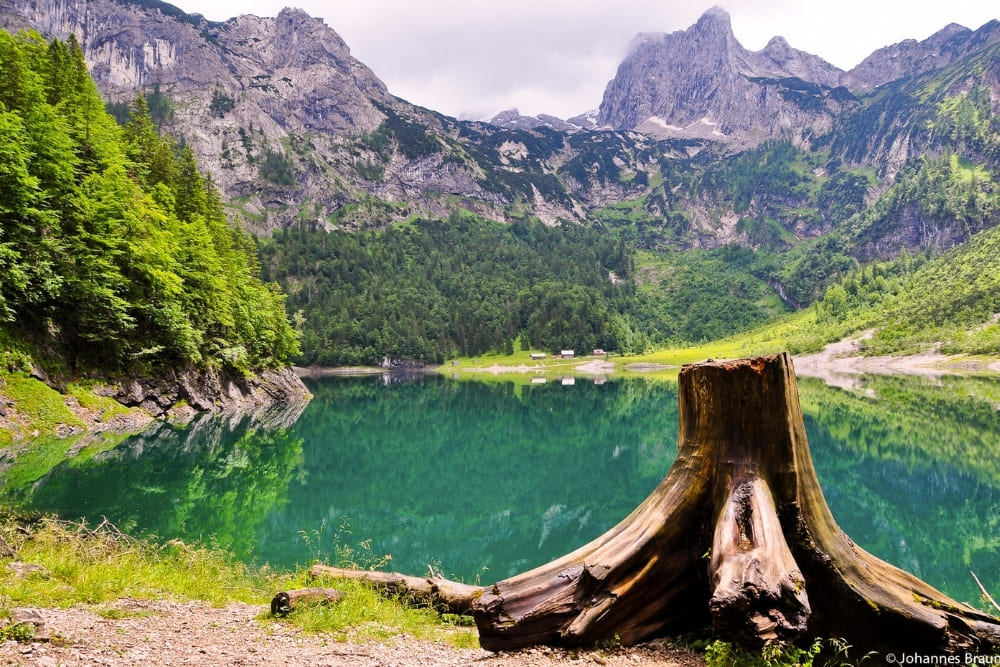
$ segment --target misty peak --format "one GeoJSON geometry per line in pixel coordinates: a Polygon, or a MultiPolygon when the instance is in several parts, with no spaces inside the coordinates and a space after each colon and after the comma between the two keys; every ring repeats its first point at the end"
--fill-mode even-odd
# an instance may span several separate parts
{"type": "Polygon", "coordinates": [[[783,36],[774,36],[768,42],[764,49],[765,52],[785,52],[791,50],[791,46],[783,36]]]}
{"type": "Polygon", "coordinates": [[[705,11],[694,26],[696,31],[700,32],[704,31],[719,32],[732,32],[730,14],[720,6],[716,5],[705,11]]]}

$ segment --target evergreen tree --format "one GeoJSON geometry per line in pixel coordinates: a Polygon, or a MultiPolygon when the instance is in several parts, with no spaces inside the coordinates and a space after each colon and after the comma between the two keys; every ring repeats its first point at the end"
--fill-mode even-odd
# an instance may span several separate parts
{"type": "Polygon", "coordinates": [[[81,47],[74,39],[44,43],[35,33],[16,37],[0,32],[0,193],[0,324],[6,339],[26,339],[76,370],[118,371],[129,368],[149,370],[167,365],[226,365],[241,372],[289,360],[298,353],[298,339],[285,314],[283,294],[260,281],[253,242],[226,221],[221,201],[210,182],[200,174],[193,152],[157,135],[143,97],[136,99],[129,124],[122,130],[107,113],[86,70],[81,47]]]}

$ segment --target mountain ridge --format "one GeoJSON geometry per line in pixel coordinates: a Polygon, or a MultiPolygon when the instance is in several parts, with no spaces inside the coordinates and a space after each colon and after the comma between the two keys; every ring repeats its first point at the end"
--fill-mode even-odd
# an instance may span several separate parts
{"type": "MultiPolygon", "coordinates": [[[[228,203],[228,211],[257,235],[304,221],[330,229],[382,225],[418,213],[441,216],[459,207],[504,222],[526,209],[547,222],[582,221],[597,208],[640,194],[654,173],[649,140],[681,139],[680,155],[720,145],[725,152],[740,151],[769,140],[789,138],[806,148],[819,136],[830,134],[838,117],[859,107],[858,99],[840,84],[844,73],[818,57],[792,48],[783,37],[775,37],[759,52],[746,51],[734,37],[728,13],[716,5],[688,29],[662,35],[640,35],[607,90],[596,118],[585,113],[568,120],[501,111],[488,123],[459,121],[396,98],[370,69],[354,57],[337,31],[301,10],[285,8],[273,19],[246,15],[215,23],[157,0],[54,0],[50,3],[0,0],[0,25],[35,28],[50,37],[77,36],[103,95],[119,104],[153,88],[168,102],[163,128],[189,143],[228,203]],[[662,48],[687,63],[673,78],[659,74],[660,88],[647,87],[644,75],[671,65],[662,48]],[[620,135],[607,143],[602,132],[620,135]],[[613,155],[601,155],[607,146],[615,146],[613,155]],[[627,174],[647,174],[635,181],[627,174]]],[[[933,38],[867,58],[856,79],[871,86],[881,62],[903,48],[913,59],[932,46],[953,59],[966,49],[999,37],[1000,28],[982,33],[950,29],[933,38]]]]}
{"type": "MultiPolygon", "coordinates": [[[[877,49],[850,70],[841,70],[818,56],[793,48],[783,36],[773,36],[764,48],[754,53],[743,48],[733,34],[729,13],[715,5],[690,27],[669,33],[648,32],[635,35],[615,77],[607,84],[597,117],[589,125],[579,122],[585,114],[568,121],[587,129],[603,128],[646,133],[661,138],[697,138],[736,143],[737,148],[746,148],[770,137],[783,137],[796,128],[794,117],[801,114],[792,106],[782,104],[770,106],[758,113],[756,118],[735,122],[729,114],[741,105],[730,103],[724,108],[702,108],[687,114],[656,105],[662,101],[656,91],[650,91],[645,83],[650,76],[688,79],[687,95],[666,95],[666,99],[696,98],[704,91],[720,84],[739,87],[732,79],[739,77],[759,80],[743,83],[745,90],[772,97],[796,94],[780,83],[784,79],[797,79],[829,89],[826,95],[815,97],[828,108],[828,114],[806,115],[797,129],[827,131],[834,116],[844,108],[826,98],[846,99],[848,94],[832,92],[840,87],[855,94],[864,94],[904,77],[943,68],[966,54],[1000,40],[1000,22],[992,20],[975,29],[952,23],[923,40],[909,39],[877,49]],[[704,61],[693,49],[677,62],[667,58],[671,49],[687,48],[707,36],[717,53],[730,53],[729,62],[711,61],[717,65],[729,66],[731,79],[720,83],[712,66],[702,66],[694,76],[684,69],[704,61]],[[637,51],[652,52],[646,58],[659,63],[636,63],[632,72],[628,64],[637,57],[637,51]],[[760,127],[777,118],[773,132],[760,127]]],[[[508,117],[501,113],[489,121],[509,129],[542,125],[559,126],[541,115],[508,117]]]]}
{"type": "Polygon", "coordinates": [[[948,25],[921,41],[910,39],[878,49],[845,74],[842,84],[853,90],[872,90],[880,86],[903,77],[943,68],[964,55],[1000,40],[1000,21],[992,20],[974,30],[954,23],[948,25]]]}
{"type": "Polygon", "coordinates": [[[998,223],[1000,140],[994,122],[1000,106],[1000,44],[995,21],[974,32],[949,26],[923,42],[913,42],[873,55],[859,73],[888,80],[867,92],[842,86],[843,72],[776,37],[757,53],[740,47],[724,9],[714,8],[686,31],[640,37],[614,85],[624,92],[612,101],[651,132],[594,125],[586,114],[568,130],[553,118],[533,120],[513,110],[494,118],[518,127],[457,120],[396,98],[324,22],[292,9],[270,19],[248,16],[212,23],[151,0],[58,0],[49,4],[0,0],[0,21],[77,27],[115,101],[145,95],[164,128],[197,154],[234,216],[261,236],[261,268],[288,291],[290,312],[304,313],[313,358],[348,344],[365,359],[404,358],[421,349],[443,359],[456,350],[508,349],[525,321],[537,328],[558,312],[553,294],[575,306],[600,293],[600,307],[580,310],[580,320],[613,337],[604,348],[619,340],[698,340],[814,303],[834,280],[873,260],[890,261],[901,252],[937,254],[998,223]],[[439,235],[465,224],[476,218],[464,243],[493,257],[492,238],[534,251],[544,237],[553,242],[546,257],[527,258],[539,287],[523,272],[502,282],[494,267],[469,274],[459,245],[437,247],[439,235]],[[904,51],[930,69],[893,79],[894,70],[877,66],[904,51]],[[374,263],[359,283],[360,258],[386,252],[415,271],[402,280],[398,265],[374,263]],[[576,241],[591,249],[609,240],[599,254],[568,261],[571,230],[593,235],[576,241]],[[421,304],[417,278],[438,298],[421,304]],[[589,286],[582,285],[577,263],[587,263],[589,286]],[[415,319],[419,313],[438,318],[432,327],[415,319]],[[553,283],[547,265],[563,270],[553,283]]]}
{"type": "Polygon", "coordinates": [[[727,11],[716,5],[689,28],[669,33],[646,33],[634,39],[631,50],[606,88],[596,124],[620,130],[635,130],[661,137],[709,138],[747,147],[766,139],[788,137],[805,142],[810,134],[827,132],[838,115],[850,108],[851,97],[905,77],[942,68],[966,54],[1000,40],[1000,23],[992,21],[975,31],[952,24],[921,41],[908,40],[876,50],[850,71],[843,71],[817,56],[792,48],[782,36],[773,37],[762,50],[754,52],[743,48],[735,37],[727,11]],[[814,85],[806,91],[795,79],[814,85]]]}

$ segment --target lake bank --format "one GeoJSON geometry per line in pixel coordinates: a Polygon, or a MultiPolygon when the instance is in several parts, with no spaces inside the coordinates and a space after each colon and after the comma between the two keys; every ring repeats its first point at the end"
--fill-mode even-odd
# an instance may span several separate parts
{"type": "MultiPolygon", "coordinates": [[[[371,367],[292,367],[250,378],[194,377],[179,372],[163,378],[140,380],[133,378],[58,393],[39,378],[27,379],[40,385],[30,400],[42,407],[27,408],[29,401],[13,397],[12,381],[0,386],[0,428],[11,435],[11,441],[42,435],[66,436],[104,431],[125,433],[138,431],[156,418],[186,422],[200,412],[257,411],[279,402],[308,400],[308,392],[300,379],[386,375],[394,378],[424,374],[440,374],[454,379],[497,380],[527,382],[577,377],[599,380],[614,377],[640,377],[673,379],[684,363],[695,359],[682,350],[673,358],[586,356],[574,358],[529,359],[528,355],[462,360],[439,366],[393,368],[371,367]],[[33,410],[48,415],[44,421],[33,414],[33,410]]],[[[797,375],[818,378],[833,386],[856,387],[858,377],[866,374],[931,376],[1000,374],[1000,359],[993,357],[975,357],[968,355],[947,355],[934,351],[913,355],[863,356],[863,336],[830,343],[820,352],[792,357],[797,375]]]]}
{"type": "MultiPolygon", "coordinates": [[[[984,374],[1000,374],[1000,358],[963,355],[946,355],[934,350],[918,354],[906,355],[867,356],[863,354],[863,336],[831,343],[819,352],[792,356],[796,375],[819,378],[834,386],[855,386],[857,377],[866,374],[930,376],[984,374]]],[[[497,360],[488,365],[478,360],[450,367],[444,366],[436,369],[453,377],[474,377],[483,378],[517,374],[540,376],[567,375],[609,377],[620,375],[673,378],[688,360],[684,359],[676,363],[644,360],[644,357],[625,357],[614,359],[585,357],[570,360],[536,361],[527,362],[515,359],[511,362],[497,360]]]]}
{"type": "Polygon", "coordinates": [[[453,665],[540,666],[578,664],[704,666],[704,655],[657,641],[627,648],[611,647],[572,651],[542,647],[493,654],[476,646],[475,630],[427,610],[406,606],[396,599],[389,599],[354,581],[333,581],[344,596],[331,615],[303,608],[284,618],[271,615],[268,603],[273,592],[302,581],[302,573],[241,567],[221,551],[186,544],[176,539],[162,544],[125,535],[107,521],[96,526],[53,521],[21,521],[8,517],[0,522],[0,548],[10,567],[0,568],[0,584],[5,592],[7,621],[0,629],[0,665],[94,665],[119,666],[143,664],[310,665],[453,665]]]}
{"type": "Polygon", "coordinates": [[[849,387],[857,385],[857,376],[868,374],[887,375],[905,375],[931,377],[950,375],[994,374],[1000,373],[1000,360],[990,357],[973,357],[969,355],[946,355],[934,349],[919,354],[868,356],[861,354],[865,341],[872,333],[866,332],[860,336],[847,338],[827,345],[818,353],[795,356],[793,362],[797,374],[820,379],[833,386],[849,387]]]}
{"type": "Polygon", "coordinates": [[[88,433],[110,432],[123,434],[138,432],[157,419],[186,424],[200,413],[263,414],[279,403],[306,403],[311,396],[303,381],[289,368],[265,369],[250,375],[228,373],[215,368],[203,369],[187,368],[154,376],[130,374],[113,377],[75,380],[71,382],[57,380],[38,372],[0,376],[0,436],[0,446],[42,436],[66,437],[88,433]]]}

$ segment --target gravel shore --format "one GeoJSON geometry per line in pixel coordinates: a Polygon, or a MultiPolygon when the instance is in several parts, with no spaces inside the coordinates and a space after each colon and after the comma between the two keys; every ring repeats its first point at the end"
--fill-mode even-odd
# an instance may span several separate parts
{"type": "Polygon", "coordinates": [[[478,649],[466,649],[399,636],[383,642],[338,642],[322,635],[305,634],[290,624],[262,619],[266,607],[236,603],[220,609],[198,602],[143,601],[126,599],[102,608],[102,615],[81,605],[66,609],[16,610],[21,617],[39,623],[36,640],[23,642],[9,641],[0,644],[0,665],[74,666],[179,665],[281,665],[319,667],[330,666],[393,666],[480,665],[484,667],[580,665],[699,667],[705,664],[701,655],[655,642],[634,647],[594,651],[566,651],[542,647],[507,653],[493,653],[478,649]]]}

